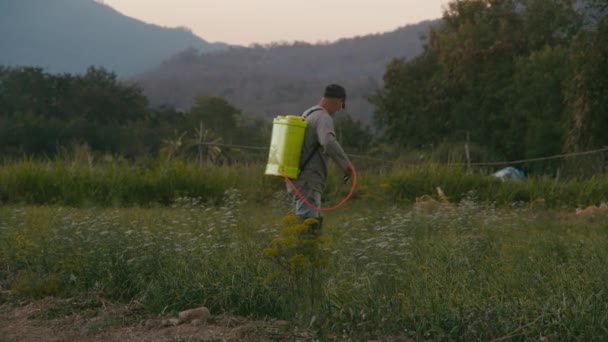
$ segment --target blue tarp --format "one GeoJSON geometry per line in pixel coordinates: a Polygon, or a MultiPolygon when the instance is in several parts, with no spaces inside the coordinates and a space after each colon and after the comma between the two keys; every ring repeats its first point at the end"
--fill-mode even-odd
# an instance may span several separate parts
{"type": "Polygon", "coordinates": [[[526,179],[525,175],[523,171],[513,167],[506,167],[492,174],[495,177],[504,180],[515,180],[522,181],[526,179]]]}

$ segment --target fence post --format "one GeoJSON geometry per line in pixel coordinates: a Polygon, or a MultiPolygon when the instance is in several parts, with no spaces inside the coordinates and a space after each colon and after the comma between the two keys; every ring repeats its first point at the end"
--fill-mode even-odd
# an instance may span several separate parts
{"type": "Polygon", "coordinates": [[[470,153],[468,145],[469,139],[469,132],[467,132],[467,137],[465,145],[465,153],[467,161],[467,174],[471,174],[471,162],[470,153]]]}

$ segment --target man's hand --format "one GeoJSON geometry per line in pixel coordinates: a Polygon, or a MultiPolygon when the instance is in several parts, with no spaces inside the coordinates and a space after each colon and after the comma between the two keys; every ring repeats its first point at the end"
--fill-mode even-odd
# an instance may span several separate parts
{"type": "Polygon", "coordinates": [[[353,171],[352,167],[349,167],[345,172],[344,174],[343,181],[346,184],[351,177],[353,172],[353,171]]]}

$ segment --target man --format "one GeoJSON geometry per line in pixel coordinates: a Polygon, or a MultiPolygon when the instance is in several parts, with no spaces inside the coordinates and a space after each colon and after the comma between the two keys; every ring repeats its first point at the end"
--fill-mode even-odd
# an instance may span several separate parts
{"type": "MultiPolygon", "coordinates": [[[[307,201],[316,207],[320,209],[322,193],[326,185],[327,175],[327,156],[334,160],[344,173],[345,181],[352,175],[352,164],[337,140],[335,134],[333,117],[336,113],[345,108],[346,94],[345,90],[342,86],[335,84],[327,86],[318,105],[311,107],[302,114],[308,124],[306,130],[301,154],[300,173],[294,184],[307,201]]],[[[308,218],[317,218],[319,222],[311,226],[312,231],[318,233],[321,227],[322,219],[320,212],[308,206],[304,201],[294,194],[288,185],[288,190],[294,199],[295,213],[302,221],[308,218]]]]}

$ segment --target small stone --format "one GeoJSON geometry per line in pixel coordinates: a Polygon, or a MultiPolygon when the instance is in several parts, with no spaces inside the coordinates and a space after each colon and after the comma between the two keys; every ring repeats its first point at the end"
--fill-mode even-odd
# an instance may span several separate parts
{"type": "Polygon", "coordinates": [[[201,308],[192,309],[184,311],[179,313],[179,320],[182,322],[189,322],[193,320],[198,319],[200,320],[205,321],[210,318],[211,315],[209,309],[205,307],[199,307],[201,308]]]}

